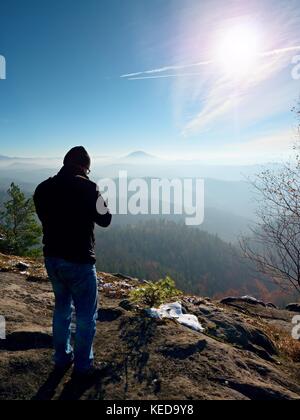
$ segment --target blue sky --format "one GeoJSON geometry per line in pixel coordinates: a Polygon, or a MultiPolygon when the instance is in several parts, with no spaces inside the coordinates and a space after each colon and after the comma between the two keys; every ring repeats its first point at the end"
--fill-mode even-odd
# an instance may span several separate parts
{"type": "MultiPolygon", "coordinates": [[[[2,0],[0,16],[0,52],[7,60],[7,80],[0,80],[0,154],[19,156],[61,156],[71,145],[84,144],[93,155],[122,155],[138,149],[168,157],[201,158],[205,160],[232,163],[251,161],[269,161],[287,153],[295,139],[296,120],[290,110],[296,103],[299,96],[300,80],[293,80],[291,59],[300,54],[300,8],[297,0],[283,1],[228,1],[225,8],[223,0],[85,0],[2,0]],[[233,26],[249,26],[250,38],[245,38],[245,48],[251,44],[251,31],[254,37],[259,33],[259,59],[249,63],[247,73],[233,76],[216,57],[216,52],[233,26]]],[[[238,62],[229,50],[229,65],[239,66],[247,58],[243,54],[238,62]]]]}

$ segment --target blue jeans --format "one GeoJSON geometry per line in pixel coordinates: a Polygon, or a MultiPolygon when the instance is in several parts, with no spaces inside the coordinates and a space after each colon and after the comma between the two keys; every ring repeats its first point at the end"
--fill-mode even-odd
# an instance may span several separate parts
{"type": "Polygon", "coordinates": [[[97,310],[98,293],[97,288],[97,277],[95,265],[91,264],[80,264],[69,262],[63,259],[50,257],[45,257],[45,264],[49,277],[52,283],[55,296],[55,308],[53,320],[53,336],[55,353],[54,358],[55,365],[63,367],[68,364],[74,359],[74,369],[78,372],[83,372],[87,370],[92,366],[94,357],[93,352],[93,342],[96,332],[97,310]],[[71,343],[71,331],[72,303],[74,303],[76,314],[76,325],[75,347],[74,352],[71,343]]]}

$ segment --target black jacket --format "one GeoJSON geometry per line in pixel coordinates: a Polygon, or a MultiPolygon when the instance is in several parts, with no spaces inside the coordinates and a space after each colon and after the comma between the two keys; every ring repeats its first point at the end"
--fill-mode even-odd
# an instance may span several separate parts
{"type": "Polygon", "coordinates": [[[63,167],[57,175],[45,181],[38,186],[34,195],[34,200],[38,216],[42,223],[44,236],[43,240],[45,256],[62,258],[69,261],[77,263],[95,263],[95,240],[94,233],[95,223],[102,227],[107,227],[111,224],[112,217],[108,210],[106,214],[102,215],[97,212],[96,203],[102,200],[102,208],[104,201],[97,189],[97,185],[88,179],[85,175],[76,173],[76,171],[63,167]]]}

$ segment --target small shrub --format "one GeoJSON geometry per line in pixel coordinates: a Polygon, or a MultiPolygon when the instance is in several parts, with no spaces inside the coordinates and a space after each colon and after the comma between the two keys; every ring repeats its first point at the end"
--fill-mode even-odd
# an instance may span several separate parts
{"type": "Polygon", "coordinates": [[[130,293],[130,299],[135,303],[145,305],[148,307],[157,307],[163,304],[171,301],[181,296],[182,292],[176,288],[174,280],[170,277],[167,277],[156,282],[148,282],[143,286],[133,290],[130,293]]]}

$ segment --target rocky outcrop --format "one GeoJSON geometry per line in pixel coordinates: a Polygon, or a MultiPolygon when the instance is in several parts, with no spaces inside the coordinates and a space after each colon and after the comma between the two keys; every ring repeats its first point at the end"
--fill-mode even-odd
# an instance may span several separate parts
{"type": "Polygon", "coordinates": [[[0,399],[72,399],[151,399],[268,400],[300,400],[300,382],[299,378],[300,350],[297,343],[290,338],[293,313],[243,301],[235,302],[233,306],[195,297],[184,297],[181,303],[185,311],[196,316],[205,329],[204,333],[192,330],[171,319],[154,319],[147,316],[147,312],[128,301],[128,292],[140,283],[135,279],[121,278],[99,272],[100,305],[95,350],[97,359],[106,363],[101,376],[88,386],[80,386],[72,382],[69,371],[63,378],[54,380],[52,370],[52,347],[51,328],[53,304],[53,297],[50,285],[42,274],[42,267],[29,275],[41,276],[43,281],[29,282],[26,275],[14,272],[9,268],[0,274],[0,315],[5,315],[7,324],[7,340],[0,340],[0,399]],[[294,354],[286,353],[283,344],[289,347],[295,346],[294,354]]]}
{"type": "Polygon", "coordinates": [[[195,307],[187,301],[185,304],[187,310],[194,313],[200,321],[208,330],[210,335],[225,342],[230,343],[238,348],[256,353],[261,358],[267,360],[273,360],[274,356],[279,355],[274,344],[266,334],[256,326],[249,323],[245,322],[245,317],[239,314],[235,314],[213,304],[201,304],[195,307]]]}

